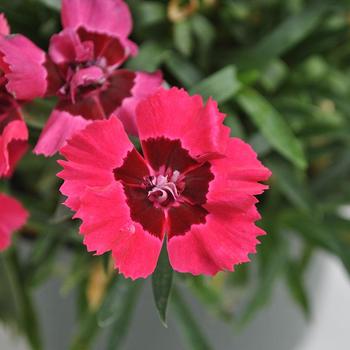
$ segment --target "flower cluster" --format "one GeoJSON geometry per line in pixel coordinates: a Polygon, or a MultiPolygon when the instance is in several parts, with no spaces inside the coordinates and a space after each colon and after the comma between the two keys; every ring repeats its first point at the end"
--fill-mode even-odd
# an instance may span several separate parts
{"type": "MultiPolygon", "coordinates": [[[[121,67],[128,58],[137,54],[137,46],[129,38],[132,22],[128,6],[121,0],[62,0],[62,31],[51,38],[47,54],[21,35],[9,36],[6,20],[1,16],[0,65],[1,78],[0,85],[0,176],[10,176],[15,164],[27,149],[28,133],[20,111],[20,104],[37,97],[57,96],[57,103],[48,120],[34,149],[34,153],[52,157],[58,150],[65,159],[58,162],[64,169],[57,175],[64,181],[60,191],[68,198],[65,203],[82,222],[80,230],[88,250],[100,254],[111,252],[117,269],[125,276],[133,279],[149,276],[154,270],[165,240],[171,265],[176,271],[212,275],[222,270],[233,270],[234,265],[249,261],[248,254],[255,252],[259,236],[265,232],[254,224],[259,218],[255,196],[261,194],[268,186],[259,183],[268,179],[271,172],[261,164],[252,148],[241,140],[229,137],[229,129],[223,123],[225,116],[219,112],[216,102],[210,98],[205,104],[200,96],[191,96],[181,88],[161,88],[162,73],[135,72],[121,67]],[[141,146],[137,149],[129,139],[129,135],[138,136],[141,146]]],[[[0,247],[7,245],[9,232],[23,224],[27,213],[7,196],[0,194],[0,247]],[[3,219],[2,204],[13,214],[3,219]],[[14,214],[19,220],[10,220],[14,214]]]]}

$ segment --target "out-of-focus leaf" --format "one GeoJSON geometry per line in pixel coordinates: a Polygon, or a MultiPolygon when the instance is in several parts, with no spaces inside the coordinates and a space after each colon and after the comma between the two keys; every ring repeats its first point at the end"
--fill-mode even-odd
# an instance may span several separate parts
{"type": "Polygon", "coordinates": [[[169,52],[165,47],[153,41],[149,41],[142,44],[139,48],[139,52],[137,56],[127,61],[126,66],[131,69],[136,70],[141,70],[149,72],[153,72],[158,69],[165,59],[169,52]]]}
{"type": "Polygon", "coordinates": [[[231,98],[237,93],[241,86],[241,84],[237,78],[236,71],[235,67],[231,66],[227,66],[208,77],[203,80],[191,88],[190,91],[193,94],[197,93],[202,95],[206,99],[210,97],[219,102],[219,103],[223,103],[231,98]]]}
{"type": "Polygon", "coordinates": [[[177,53],[173,52],[172,54],[167,56],[165,60],[165,65],[178,80],[186,87],[192,86],[202,79],[203,75],[201,71],[189,61],[182,57],[177,53]]]}
{"type": "Polygon", "coordinates": [[[43,349],[41,335],[40,335],[38,322],[35,310],[31,298],[31,292],[29,287],[26,283],[24,272],[17,253],[15,247],[11,247],[6,253],[6,264],[8,271],[8,276],[10,276],[10,282],[15,299],[18,304],[19,316],[19,322],[20,328],[26,336],[29,344],[32,350],[39,350],[43,349]]]}
{"type": "Polygon", "coordinates": [[[45,233],[43,233],[38,237],[33,245],[31,254],[29,258],[26,263],[25,270],[25,277],[29,284],[34,287],[39,285],[48,277],[54,266],[57,251],[64,238],[61,231],[59,234],[56,230],[48,229],[45,233]]]}
{"type": "Polygon", "coordinates": [[[275,282],[277,278],[282,271],[286,261],[286,246],[281,242],[274,242],[271,237],[267,237],[261,241],[264,249],[260,249],[258,257],[260,260],[260,267],[258,273],[258,284],[253,294],[245,308],[241,313],[239,319],[239,324],[244,325],[250,321],[257,311],[261,309],[269,300],[272,294],[273,288],[275,286],[275,282]],[[270,254],[272,250],[274,254],[270,254]]]}
{"type": "Polygon", "coordinates": [[[329,8],[328,4],[322,4],[318,3],[287,19],[283,22],[273,31],[262,39],[258,44],[244,52],[232,56],[233,61],[241,68],[262,68],[273,59],[279,57],[300,42],[312,32],[317,26],[322,17],[329,8]]]}
{"type": "Polygon", "coordinates": [[[134,284],[139,282],[130,281],[130,279],[126,279],[120,275],[118,275],[117,278],[113,278],[112,284],[104,300],[98,313],[98,323],[100,327],[106,327],[112,324],[118,318],[123,307],[123,300],[128,296],[129,292],[134,284]]]}
{"type": "Polygon", "coordinates": [[[275,149],[301,169],[304,169],[307,165],[302,146],[288,125],[283,118],[271,104],[262,96],[255,91],[251,89],[246,88],[237,95],[237,100],[241,107],[250,117],[268,141],[275,149]]]}
{"type": "Polygon", "coordinates": [[[267,155],[267,154],[271,152],[272,148],[270,144],[266,139],[260,132],[256,132],[256,133],[252,135],[248,141],[248,142],[258,155],[262,157],[267,155]]]}
{"type": "Polygon", "coordinates": [[[154,1],[141,2],[137,0],[134,0],[129,3],[133,12],[134,18],[138,19],[134,23],[136,27],[145,28],[166,20],[166,7],[164,4],[154,1]]]}
{"type": "Polygon", "coordinates": [[[338,184],[334,181],[339,181],[339,179],[342,179],[349,175],[350,167],[350,151],[349,147],[346,147],[337,160],[336,158],[332,163],[332,165],[325,170],[320,173],[314,180],[312,187],[315,192],[323,193],[329,188],[333,188],[338,184]]]}
{"type": "Polygon", "coordinates": [[[189,307],[186,303],[183,297],[177,289],[178,288],[174,288],[172,296],[172,304],[175,314],[177,320],[177,324],[180,329],[186,343],[188,350],[208,350],[212,349],[204,335],[197,324],[191,312],[189,307]]]}
{"type": "Polygon", "coordinates": [[[277,59],[270,62],[262,73],[260,80],[261,83],[266,90],[270,92],[276,91],[276,90],[280,85],[287,75],[288,69],[286,65],[283,61],[277,59]]]}
{"type": "Polygon", "coordinates": [[[116,350],[121,349],[128,332],[129,327],[131,322],[132,315],[141,289],[142,283],[136,282],[130,286],[129,292],[121,303],[122,306],[117,318],[112,323],[107,346],[107,350],[116,350]]]}
{"type": "Polygon", "coordinates": [[[349,251],[334,233],[337,228],[333,225],[327,225],[325,221],[319,218],[295,211],[286,211],[282,217],[281,215],[281,224],[285,227],[300,235],[311,243],[332,253],[339,257],[347,271],[350,275],[350,256],[349,251]]]}
{"type": "Polygon", "coordinates": [[[61,8],[61,0],[38,0],[38,1],[47,6],[55,10],[59,11],[61,8]]]}
{"type": "Polygon", "coordinates": [[[274,159],[267,162],[266,164],[273,173],[273,177],[276,181],[279,188],[290,201],[294,205],[302,210],[309,212],[315,210],[311,196],[311,194],[308,189],[306,185],[302,181],[300,174],[297,177],[297,171],[291,165],[286,162],[276,159],[274,159]]]}
{"type": "Polygon", "coordinates": [[[304,313],[305,317],[310,318],[310,306],[308,297],[307,292],[304,285],[303,276],[301,269],[298,263],[294,261],[289,260],[286,265],[286,276],[288,285],[292,296],[296,302],[301,308],[304,313]]]}
{"type": "Polygon", "coordinates": [[[0,277],[1,281],[0,288],[0,320],[10,325],[15,325],[19,330],[20,326],[19,324],[20,318],[20,309],[16,295],[15,290],[13,290],[13,287],[10,272],[7,266],[6,260],[4,254],[0,254],[0,277]]]}
{"type": "Polygon", "coordinates": [[[185,56],[189,56],[191,54],[193,46],[192,30],[191,23],[189,20],[185,20],[177,22],[174,25],[174,44],[176,49],[185,56]]]}
{"type": "Polygon", "coordinates": [[[157,266],[152,276],[152,283],[153,293],[155,304],[159,314],[159,316],[164,326],[167,327],[166,319],[167,309],[172,287],[173,281],[173,270],[169,262],[168,254],[167,253],[166,242],[164,242],[160,256],[158,260],[157,266]]]}

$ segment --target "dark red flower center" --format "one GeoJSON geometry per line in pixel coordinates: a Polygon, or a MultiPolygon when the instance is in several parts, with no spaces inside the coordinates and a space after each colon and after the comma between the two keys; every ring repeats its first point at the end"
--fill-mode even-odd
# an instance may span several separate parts
{"type": "Polygon", "coordinates": [[[117,69],[120,65],[127,57],[127,53],[119,38],[99,33],[89,32],[83,28],[79,28],[77,32],[80,42],[75,44],[75,59],[53,67],[51,63],[48,64],[50,73],[50,91],[54,91],[60,97],[57,109],[66,111],[73,115],[78,115],[88,119],[103,119],[107,118],[121,105],[123,100],[132,95],[132,91],[135,81],[135,73],[122,69],[117,69]]]}
{"type": "Polygon", "coordinates": [[[182,235],[189,231],[192,225],[205,223],[206,217],[208,213],[204,206],[210,182],[214,177],[210,170],[211,166],[209,162],[199,162],[189,155],[188,151],[182,147],[180,140],[173,140],[162,138],[149,139],[142,142],[143,158],[135,149],[127,154],[122,166],[114,170],[115,178],[123,184],[132,219],[141,224],[143,228],[152,234],[162,239],[166,232],[169,238],[175,235],[182,235]]]}

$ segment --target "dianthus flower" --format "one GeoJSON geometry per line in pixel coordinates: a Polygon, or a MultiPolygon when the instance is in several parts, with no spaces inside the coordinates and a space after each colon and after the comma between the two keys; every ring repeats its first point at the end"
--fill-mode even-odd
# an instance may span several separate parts
{"type": "Polygon", "coordinates": [[[54,95],[58,96],[58,102],[47,123],[34,150],[35,153],[50,156],[57,152],[75,132],[84,128],[93,120],[109,118],[114,112],[122,121],[128,133],[136,133],[136,128],[133,116],[135,107],[139,100],[156,91],[162,82],[162,78],[159,72],[153,74],[142,72],[134,72],[127,69],[120,69],[121,64],[125,62],[128,57],[137,53],[137,46],[127,38],[132,30],[132,19],[127,5],[121,0],[62,0],[62,20],[63,30],[51,38],[46,66],[48,71],[48,88],[47,95],[54,95]]]}
{"type": "Polygon", "coordinates": [[[249,261],[248,254],[256,252],[257,237],[265,232],[254,224],[260,217],[255,206],[257,200],[254,196],[262,193],[268,186],[258,183],[268,179],[271,173],[257,159],[256,154],[249,145],[238,139],[229,137],[229,129],[223,125],[224,115],[219,112],[216,103],[211,99],[204,105],[201,96],[190,96],[183,90],[173,88],[169,90],[162,89],[139,104],[136,111],[136,120],[142,151],[138,152],[130,141],[119,120],[115,116],[105,121],[97,121],[75,135],[61,151],[66,160],[59,161],[64,169],[58,174],[64,181],[60,191],[68,197],[65,204],[76,212],[75,217],[82,219],[81,232],[88,250],[101,254],[111,251],[117,268],[124,276],[133,278],[146,277],[154,271],[164,239],[166,240],[169,259],[173,268],[180,272],[212,275],[221,270],[233,270],[234,265],[249,261]]]}
{"type": "Polygon", "coordinates": [[[17,162],[27,150],[28,131],[23,119],[21,112],[20,105],[23,101],[42,96],[45,92],[46,88],[46,71],[42,65],[45,61],[45,54],[27,39],[21,35],[10,35],[10,28],[3,14],[0,14],[0,177],[10,177],[17,162]]]}
{"type": "Polygon", "coordinates": [[[10,245],[12,233],[20,228],[24,225],[26,221],[28,216],[27,212],[18,201],[11,197],[0,192],[0,251],[5,250],[10,245]]]}

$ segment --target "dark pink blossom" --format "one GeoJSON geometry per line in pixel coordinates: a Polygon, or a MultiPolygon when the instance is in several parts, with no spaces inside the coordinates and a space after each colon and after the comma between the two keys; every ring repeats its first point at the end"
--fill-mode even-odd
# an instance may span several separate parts
{"type": "Polygon", "coordinates": [[[11,175],[17,162],[27,150],[28,131],[21,114],[20,105],[22,101],[29,100],[38,97],[43,96],[46,90],[46,71],[42,64],[45,62],[45,54],[26,38],[20,35],[9,35],[10,29],[6,19],[3,14],[0,14],[0,177],[7,177],[11,175]]]}
{"type": "Polygon", "coordinates": [[[252,148],[241,140],[229,137],[229,129],[223,125],[224,115],[218,111],[216,103],[211,99],[204,105],[200,96],[190,97],[185,91],[174,88],[168,90],[161,89],[155,94],[141,102],[137,107],[136,120],[143,153],[138,152],[129,140],[120,121],[114,117],[106,121],[96,121],[74,136],[61,151],[66,160],[58,162],[65,168],[58,174],[64,181],[60,191],[68,197],[65,204],[77,213],[74,217],[82,219],[80,231],[84,236],[84,242],[88,250],[100,255],[111,250],[116,268],[127,277],[135,278],[146,277],[154,271],[164,239],[166,239],[170,262],[173,268],[180,272],[212,275],[222,270],[233,270],[234,265],[249,261],[248,254],[256,252],[257,237],[265,232],[254,224],[260,217],[255,206],[257,202],[255,195],[260,194],[268,187],[258,182],[267,180],[272,173],[261,164],[252,148]]]}
{"type": "Polygon", "coordinates": [[[51,38],[48,57],[47,67],[49,74],[49,82],[48,93],[58,96],[59,100],[46,125],[34,150],[36,154],[52,155],[58,151],[75,132],[84,128],[94,120],[107,119],[113,113],[120,117],[129,133],[138,134],[133,116],[136,105],[141,99],[155,91],[163,81],[160,73],[151,74],[142,72],[134,72],[120,68],[127,58],[137,53],[137,46],[127,38],[133,26],[128,6],[121,0],[62,0],[62,18],[63,30],[51,38]]]}
{"type": "Polygon", "coordinates": [[[14,232],[22,227],[25,223],[28,217],[28,213],[19,202],[15,199],[7,195],[0,193],[0,251],[5,250],[10,245],[11,241],[11,236],[14,232]]]}

